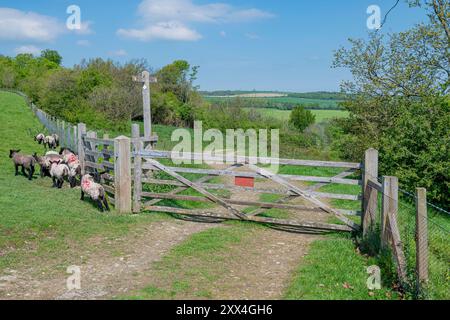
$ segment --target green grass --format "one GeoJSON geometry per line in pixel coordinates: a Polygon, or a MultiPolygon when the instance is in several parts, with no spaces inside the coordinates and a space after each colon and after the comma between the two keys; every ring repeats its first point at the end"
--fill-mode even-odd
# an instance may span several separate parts
{"type": "Polygon", "coordinates": [[[264,227],[249,223],[228,222],[225,227],[209,229],[192,235],[184,242],[174,247],[161,261],[156,263],[154,267],[155,273],[155,280],[143,289],[138,291],[131,295],[119,298],[124,299],[207,299],[212,298],[212,289],[216,281],[220,280],[222,276],[227,276],[228,271],[225,266],[225,261],[230,258],[227,254],[232,247],[238,245],[244,245],[245,241],[251,237],[252,233],[264,227]]]}
{"type": "Polygon", "coordinates": [[[286,299],[336,300],[354,300],[395,299],[399,296],[389,288],[389,283],[383,285],[381,290],[370,291],[367,287],[367,267],[376,264],[375,258],[370,259],[362,256],[355,251],[355,247],[349,235],[329,235],[325,239],[316,241],[311,246],[308,255],[304,258],[305,260],[298,268],[295,273],[292,281],[285,294],[286,299]]]}
{"type": "MultiPolygon", "coordinates": [[[[348,112],[340,110],[310,110],[316,117],[316,123],[326,122],[334,118],[340,118],[348,116],[348,112]]],[[[256,109],[265,116],[275,118],[284,121],[288,121],[290,118],[291,110],[264,109],[256,109]]]]}
{"type": "Polygon", "coordinates": [[[95,237],[114,238],[125,234],[132,228],[140,224],[168,218],[162,214],[133,216],[116,214],[114,211],[108,214],[99,212],[92,202],[79,200],[80,195],[78,190],[67,188],[67,182],[62,190],[56,190],[51,188],[52,181],[48,178],[44,179],[38,178],[38,173],[30,183],[23,175],[14,176],[14,167],[9,155],[9,149],[20,149],[23,154],[44,153],[44,148],[33,141],[33,137],[28,134],[28,129],[39,132],[43,128],[22,99],[17,95],[0,91],[0,104],[1,108],[0,119],[2,125],[0,129],[0,190],[0,271],[6,268],[17,268],[24,264],[29,264],[38,259],[45,259],[47,263],[62,264],[69,259],[76,259],[69,262],[73,265],[81,259],[70,257],[71,250],[89,249],[86,245],[89,239],[95,237]]]}

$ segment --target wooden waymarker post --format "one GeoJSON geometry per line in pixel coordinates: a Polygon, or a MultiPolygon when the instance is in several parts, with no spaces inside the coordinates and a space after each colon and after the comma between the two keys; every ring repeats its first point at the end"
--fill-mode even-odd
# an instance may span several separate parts
{"type": "Polygon", "coordinates": [[[143,107],[144,129],[144,138],[150,138],[152,134],[151,111],[150,83],[156,83],[157,81],[156,77],[152,77],[149,72],[145,70],[141,75],[135,76],[133,77],[133,81],[143,83],[142,93],[143,97],[143,107]]]}

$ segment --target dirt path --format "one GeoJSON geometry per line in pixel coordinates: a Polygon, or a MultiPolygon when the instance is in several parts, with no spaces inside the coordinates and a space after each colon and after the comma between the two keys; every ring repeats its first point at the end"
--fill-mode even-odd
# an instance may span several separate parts
{"type": "Polygon", "coordinates": [[[225,259],[226,263],[225,269],[230,273],[219,279],[214,285],[212,292],[215,299],[221,299],[228,300],[233,299],[248,300],[281,299],[292,278],[293,273],[302,261],[303,258],[307,253],[310,243],[318,238],[317,236],[296,234],[267,229],[256,231],[248,241],[240,245],[234,247],[226,254],[233,259],[225,259]]]}
{"type": "Polygon", "coordinates": [[[98,241],[99,250],[84,259],[85,263],[81,264],[81,290],[68,291],[66,287],[66,281],[69,274],[62,273],[48,278],[38,273],[46,267],[41,265],[25,270],[9,270],[4,274],[0,276],[0,299],[103,299],[124,294],[131,290],[142,288],[144,284],[150,281],[148,272],[154,262],[158,260],[174,246],[183,241],[190,235],[208,228],[217,227],[217,224],[196,223],[176,220],[169,220],[155,223],[139,228],[125,238],[115,240],[113,244],[106,242],[106,246],[114,249],[101,251],[103,239],[96,239],[93,244],[98,241]]]}

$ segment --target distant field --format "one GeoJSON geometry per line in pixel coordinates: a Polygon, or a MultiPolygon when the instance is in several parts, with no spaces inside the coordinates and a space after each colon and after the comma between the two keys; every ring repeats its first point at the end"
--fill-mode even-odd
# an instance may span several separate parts
{"type": "MultiPolygon", "coordinates": [[[[316,117],[316,123],[323,122],[329,120],[333,118],[340,118],[348,116],[348,111],[334,110],[310,110],[316,117]]],[[[258,111],[267,116],[273,117],[284,121],[288,121],[290,116],[291,111],[289,110],[266,109],[258,109],[258,111]]]]}
{"type": "Polygon", "coordinates": [[[287,94],[275,93],[247,93],[243,94],[240,94],[224,96],[205,96],[205,98],[238,98],[236,97],[245,98],[270,98],[287,97],[287,94]]]}
{"type": "Polygon", "coordinates": [[[298,104],[319,106],[320,108],[324,108],[335,109],[339,107],[338,105],[340,100],[325,99],[303,98],[284,96],[282,94],[278,94],[278,96],[266,96],[269,94],[261,94],[264,96],[256,96],[253,93],[254,97],[249,97],[248,95],[232,96],[203,96],[207,101],[214,102],[222,102],[231,101],[232,99],[239,98],[246,101],[254,107],[265,107],[269,104],[290,105],[291,107],[298,104]]]}

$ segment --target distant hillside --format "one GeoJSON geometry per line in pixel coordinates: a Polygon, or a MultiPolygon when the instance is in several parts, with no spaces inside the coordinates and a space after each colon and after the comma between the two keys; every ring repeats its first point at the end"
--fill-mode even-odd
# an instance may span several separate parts
{"type": "Polygon", "coordinates": [[[270,91],[253,91],[231,90],[219,90],[215,91],[200,91],[200,95],[211,97],[276,97],[287,97],[308,99],[327,100],[335,100],[340,101],[345,100],[346,97],[345,94],[337,92],[329,92],[325,91],[311,92],[300,93],[294,92],[270,91]]]}

